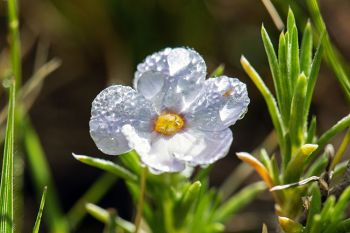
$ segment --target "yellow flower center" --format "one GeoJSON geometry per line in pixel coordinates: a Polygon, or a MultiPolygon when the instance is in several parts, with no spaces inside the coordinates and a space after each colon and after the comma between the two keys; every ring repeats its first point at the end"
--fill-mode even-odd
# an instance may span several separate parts
{"type": "Polygon", "coordinates": [[[181,130],[184,126],[185,122],[183,118],[180,115],[172,113],[165,113],[158,116],[158,117],[155,121],[155,123],[154,130],[159,133],[166,135],[172,135],[176,133],[181,130]]]}

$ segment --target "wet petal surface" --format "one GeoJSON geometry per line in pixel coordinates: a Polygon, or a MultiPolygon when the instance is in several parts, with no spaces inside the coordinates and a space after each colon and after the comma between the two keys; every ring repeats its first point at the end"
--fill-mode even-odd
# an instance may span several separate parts
{"type": "Polygon", "coordinates": [[[134,85],[135,89],[145,97],[153,102],[159,112],[169,109],[174,111],[181,112],[185,110],[196,99],[200,93],[205,80],[206,70],[206,66],[204,60],[198,53],[191,49],[183,48],[176,48],[172,49],[168,48],[160,52],[151,55],[146,58],[144,62],[139,65],[135,74],[134,85]]]}
{"type": "Polygon", "coordinates": [[[151,171],[155,173],[168,172],[176,172],[181,171],[185,169],[185,163],[177,159],[169,152],[168,145],[168,139],[164,137],[157,134],[148,134],[137,132],[132,126],[128,125],[123,128],[123,132],[129,142],[130,147],[134,148],[136,152],[140,155],[141,161],[146,165],[152,169],[151,171]]]}
{"type": "Polygon", "coordinates": [[[129,124],[141,131],[150,131],[152,126],[152,119],[155,114],[155,111],[150,101],[146,99],[130,87],[116,85],[104,89],[95,99],[92,104],[90,124],[90,134],[99,149],[106,154],[115,155],[124,153],[132,149],[128,146],[128,142],[121,132],[121,129],[124,125],[129,124]]]}
{"type": "Polygon", "coordinates": [[[205,165],[210,164],[223,157],[227,154],[231,145],[233,139],[231,129],[226,129],[222,131],[214,132],[202,131],[194,129],[190,129],[181,133],[174,135],[168,142],[169,151],[179,160],[185,161],[193,166],[198,165],[205,165]]]}
{"type": "Polygon", "coordinates": [[[214,131],[220,131],[225,129],[234,124],[237,120],[242,118],[247,110],[250,101],[248,95],[246,85],[235,78],[231,78],[224,76],[215,78],[211,78],[205,81],[205,88],[199,99],[186,111],[185,116],[189,123],[190,127],[195,127],[203,130],[214,131]]]}

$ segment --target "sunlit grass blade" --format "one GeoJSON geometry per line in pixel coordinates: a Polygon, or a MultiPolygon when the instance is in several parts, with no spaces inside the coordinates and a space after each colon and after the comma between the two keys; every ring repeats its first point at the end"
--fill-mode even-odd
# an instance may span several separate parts
{"type": "Polygon", "coordinates": [[[118,177],[111,173],[107,172],[106,173],[100,176],[89,188],[82,197],[79,198],[79,199],[73,206],[66,215],[71,229],[74,230],[79,224],[86,214],[85,205],[89,202],[94,203],[98,203],[105,194],[111,189],[118,179],[118,177]]]}
{"type": "Polygon", "coordinates": [[[262,182],[258,182],[250,185],[246,187],[222,204],[220,208],[215,212],[214,219],[219,222],[227,220],[229,216],[230,217],[235,214],[248,204],[253,199],[260,193],[265,190],[266,190],[266,185],[262,182]]]}
{"type": "Polygon", "coordinates": [[[241,64],[245,71],[252,80],[263,96],[267,105],[275,128],[281,144],[283,143],[284,132],[285,132],[283,123],[280,112],[274,97],[268,88],[265,84],[260,76],[250,64],[244,56],[242,56],[241,59],[241,64]]]}
{"type": "Polygon", "coordinates": [[[323,19],[318,5],[317,0],[306,0],[307,4],[313,20],[319,33],[326,33],[324,40],[322,41],[325,51],[326,60],[329,65],[335,74],[337,79],[344,91],[344,93],[350,100],[350,76],[346,72],[342,64],[343,64],[342,60],[335,50],[332,45],[328,34],[326,30],[326,26],[323,19]]]}
{"type": "Polygon", "coordinates": [[[47,191],[47,187],[45,187],[43,192],[40,204],[39,211],[38,210],[37,216],[33,230],[33,233],[39,233],[40,226],[42,217],[42,214],[44,209],[46,197],[47,191]]]}
{"type": "Polygon", "coordinates": [[[316,116],[313,116],[310,123],[307,133],[306,140],[305,138],[305,143],[314,143],[316,139],[316,124],[317,126],[316,116]]]}
{"type": "Polygon", "coordinates": [[[331,169],[332,171],[335,167],[341,160],[346,150],[346,149],[350,143],[350,126],[346,133],[344,138],[335,155],[331,165],[331,169]]]}
{"type": "Polygon", "coordinates": [[[300,73],[299,53],[299,48],[298,31],[296,26],[294,24],[294,28],[293,26],[292,31],[289,31],[290,39],[291,39],[289,43],[290,47],[290,77],[292,85],[292,92],[296,86],[296,85],[298,77],[300,73]]]}
{"type": "Polygon", "coordinates": [[[279,216],[278,219],[280,225],[285,233],[296,233],[303,232],[303,226],[297,222],[296,222],[293,220],[286,217],[283,217],[279,216]]]}
{"type": "Polygon", "coordinates": [[[304,72],[307,77],[311,74],[310,73],[312,60],[312,57],[313,41],[312,34],[311,23],[308,21],[306,25],[304,30],[302,42],[301,46],[300,63],[301,67],[301,72],[304,72]]]}
{"type": "Polygon", "coordinates": [[[225,65],[224,64],[220,64],[210,75],[209,77],[217,77],[223,75],[225,69],[225,65]]]}
{"type": "Polygon", "coordinates": [[[325,146],[327,142],[337,134],[347,128],[350,127],[350,114],[347,115],[340,120],[334,125],[325,132],[322,134],[317,143],[319,146],[319,148],[321,148],[325,146]]]}
{"type": "Polygon", "coordinates": [[[15,82],[12,80],[5,80],[9,82],[9,104],[5,139],[1,177],[0,190],[0,232],[5,233],[14,233],[14,228],[13,224],[14,220],[13,218],[14,214],[13,205],[13,175],[14,163],[13,165],[14,157],[14,122],[15,100],[15,82]]]}
{"type": "Polygon", "coordinates": [[[175,220],[175,226],[179,226],[183,223],[184,223],[188,214],[191,214],[191,208],[196,204],[196,200],[200,197],[199,196],[201,189],[201,182],[197,181],[196,181],[187,188],[182,195],[175,208],[175,217],[174,222],[175,220]]]}
{"type": "Polygon", "coordinates": [[[254,157],[248,153],[244,152],[239,152],[238,154],[237,152],[237,157],[251,166],[252,166],[264,181],[269,188],[270,188],[274,185],[271,177],[268,170],[267,169],[261,162],[254,157]]]}
{"type": "Polygon", "coordinates": [[[285,183],[290,183],[297,182],[300,178],[303,172],[304,168],[307,164],[306,164],[308,156],[309,156],[317,149],[318,145],[316,144],[304,144],[292,158],[288,165],[286,170],[284,179],[285,183]]]}
{"type": "Polygon", "coordinates": [[[278,60],[275,51],[274,47],[268,34],[263,25],[261,29],[261,34],[263,42],[269,63],[271,72],[272,72],[272,76],[276,93],[277,99],[282,115],[284,116],[284,102],[282,98],[283,98],[284,91],[282,87],[282,81],[284,81],[280,78],[280,74],[278,60]]]}
{"type": "Polygon", "coordinates": [[[79,155],[73,154],[74,158],[83,163],[87,164],[91,166],[96,167],[101,169],[112,173],[119,177],[120,177],[126,180],[126,181],[130,181],[134,182],[138,180],[137,176],[133,174],[129,171],[121,166],[110,161],[97,158],[95,158],[83,155],[79,155]]]}
{"type": "Polygon", "coordinates": [[[285,123],[289,122],[290,114],[290,105],[292,93],[291,88],[291,81],[288,77],[287,60],[287,49],[286,38],[283,32],[281,32],[279,40],[278,58],[279,66],[279,72],[281,85],[283,92],[282,98],[283,102],[281,104],[283,107],[282,113],[281,113],[285,123]]]}
{"type": "Polygon", "coordinates": [[[307,81],[305,75],[302,73],[298,78],[296,84],[292,100],[291,109],[291,119],[289,127],[291,140],[292,144],[292,155],[293,155],[295,151],[299,148],[304,141],[304,130],[306,126],[306,122],[304,120],[304,111],[308,111],[304,108],[304,102],[307,89],[307,81]]]}
{"type": "Polygon", "coordinates": [[[47,194],[46,201],[46,206],[45,210],[44,219],[46,221],[51,232],[56,233],[64,233],[68,232],[68,225],[64,216],[61,208],[60,203],[58,196],[50,170],[50,167],[46,159],[46,157],[40,141],[39,137],[31,125],[30,120],[27,118],[24,125],[24,132],[23,130],[25,148],[27,153],[29,166],[30,170],[35,186],[37,194],[41,196],[41,190],[43,186],[48,186],[49,190],[47,194]]]}
{"type": "Polygon", "coordinates": [[[312,63],[311,67],[310,74],[308,77],[308,81],[307,90],[305,98],[305,106],[304,121],[306,121],[307,120],[310,107],[314,90],[320,67],[322,59],[323,50],[322,43],[322,39],[323,37],[321,35],[320,41],[315,53],[312,63]]]}
{"type": "MultiPolygon", "coordinates": [[[[108,211],[96,205],[89,203],[87,204],[86,205],[86,209],[89,214],[98,220],[106,224],[108,223],[109,219],[109,215],[108,211]]],[[[129,233],[134,233],[135,229],[135,226],[131,223],[119,217],[116,217],[115,219],[116,225],[120,227],[125,231],[129,233]]]]}

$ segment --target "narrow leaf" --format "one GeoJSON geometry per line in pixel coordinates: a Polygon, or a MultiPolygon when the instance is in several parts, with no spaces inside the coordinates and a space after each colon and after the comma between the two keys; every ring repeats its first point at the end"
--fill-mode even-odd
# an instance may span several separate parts
{"type": "Polygon", "coordinates": [[[225,65],[224,64],[220,64],[211,74],[209,77],[216,77],[220,76],[224,73],[225,67],[225,65]]]}
{"type": "Polygon", "coordinates": [[[14,140],[14,120],[15,98],[15,84],[13,80],[6,80],[9,81],[9,104],[7,122],[6,128],[4,148],[2,170],[1,174],[0,193],[0,232],[5,233],[14,233],[13,218],[14,214],[13,205],[13,174],[14,140]]]}
{"type": "Polygon", "coordinates": [[[68,232],[68,225],[65,218],[63,214],[58,196],[49,166],[43,149],[39,137],[32,126],[29,118],[25,118],[24,131],[24,141],[27,154],[30,171],[36,188],[37,195],[40,196],[42,187],[47,186],[51,188],[47,194],[46,203],[46,208],[45,215],[47,218],[45,219],[48,223],[51,232],[55,233],[68,232]]]}
{"type": "Polygon", "coordinates": [[[304,111],[308,111],[304,109],[304,102],[307,89],[307,81],[305,76],[303,73],[298,77],[295,90],[293,96],[291,108],[291,117],[290,126],[289,126],[292,145],[292,156],[294,151],[302,145],[300,144],[304,143],[304,129],[306,125],[306,123],[304,120],[304,111]]]}
{"type": "Polygon", "coordinates": [[[316,116],[313,116],[310,124],[309,127],[307,134],[307,136],[305,142],[306,143],[315,143],[316,137],[316,126],[317,122],[316,120],[316,116]]]}
{"type": "Polygon", "coordinates": [[[307,214],[307,220],[306,225],[305,232],[310,232],[311,229],[313,225],[315,215],[318,214],[320,214],[321,208],[321,194],[318,185],[314,185],[312,186],[311,195],[312,193],[311,201],[307,214]]]}
{"type": "Polygon", "coordinates": [[[279,40],[278,58],[279,66],[279,72],[281,81],[281,86],[283,90],[282,99],[283,102],[281,106],[282,107],[281,112],[283,118],[285,123],[289,123],[290,113],[290,109],[292,92],[291,87],[291,81],[288,77],[287,60],[287,55],[286,40],[285,36],[283,32],[281,32],[279,40]]]}
{"type": "MultiPolygon", "coordinates": [[[[100,207],[90,203],[89,203],[87,204],[86,205],[86,209],[89,214],[98,220],[106,224],[108,223],[109,219],[109,214],[107,210],[103,209],[100,207]]],[[[129,233],[133,233],[135,230],[135,226],[131,223],[119,217],[116,217],[115,219],[116,225],[120,227],[124,230],[129,233]]]]}
{"type": "Polygon", "coordinates": [[[288,165],[285,174],[285,180],[284,178],[285,183],[290,183],[297,182],[300,178],[304,170],[304,168],[306,164],[308,156],[312,154],[318,147],[318,145],[314,144],[305,144],[300,148],[296,154],[292,159],[288,165]]]}
{"type": "Polygon", "coordinates": [[[73,154],[74,158],[81,162],[82,162],[91,166],[96,167],[101,169],[112,173],[128,181],[130,181],[134,182],[138,180],[136,176],[126,169],[110,161],[97,158],[93,158],[88,156],[83,155],[79,155],[73,154]]]}
{"type": "Polygon", "coordinates": [[[303,226],[300,224],[294,221],[293,220],[286,217],[283,217],[279,216],[278,219],[280,225],[285,233],[298,233],[303,232],[303,226]]]}
{"type": "Polygon", "coordinates": [[[263,41],[263,42],[269,63],[271,72],[272,72],[272,76],[274,84],[277,97],[277,100],[280,107],[283,115],[284,103],[282,99],[283,97],[282,79],[280,77],[278,60],[277,59],[276,53],[270,38],[263,25],[261,29],[261,34],[263,41]]]}
{"type": "Polygon", "coordinates": [[[291,41],[289,42],[288,46],[290,46],[290,76],[292,87],[292,91],[296,88],[298,76],[300,72],[299,53],[298,33],[296,26],[294,26],[292,30],[293,31],[289,31],[291,37],[291,41]]]}
{"type": "Polygon", "coordinates": [[[273,186],[273,182],[271,176],[270,176],[268,171],[264,165],[254,157],[248,153],[244,152],[238,152],[240,153],[236,153],[237,157],[243,161],[247,163],[255,169],[264,181],[269,188],[270,188],[273,186]]]}
{"type": "Polygon", "coordinates": [[[44,208],[46,197],[47,192],[47,188],[45,185],[41,200],[39,210],[37,214],[37,216],[33,230],[33,233],[39,233],[40,226],[41,222],[42,215],[44,208]]]}
{"type": "Polygon", "coordinates": [[[312,54],[313,42],[311,24],[308,20],[304,30],[302,42],[301,47],[300,62],[301,68],[301,72],[304,72],[307,77],[309,77],[311,68],[312,58],[312,54]]]}
{"type": "Polygon", "coordinates": [[[72,207],[67,214],[67,219],[72,230],[74,230],[81,221],[86,214],[85,208],[85,204],[89,202],[95,203],[99,202],[110,189],[111,189],[118,179],[118,177],[111,173],[107,172],[106,172],[97,179],[89,188],[85,193],[84,195],[80,197],[78,201],[72,207]]]}
{"type": "Polygon", "coordinates": [[[261,182],[257,182],[246,187],[238,193],[237,194],[233,196],[224,203],[222,205],[216,212],[214,218],[217,221],[224,221],[228,219],[230,217],[235,214],[253,200],[256,196],[257,195],[266,189],[266,188],[265,184],[261,182]]]}
{"type": "Polygon", "coordinates": [[[275,128],[281,144],[283,145],[283,139],[285,130],[284,127],[280,112],[277,106],[275,99],[263,81],[260,76],[255,70],[249,63],[244,56],[242,56],[240,61],[241,61],[242,66],[245,71],[252,80],[263,96],[268,107],[270,115],[272,119],[273,124],[275,128]]]}
{"type": "Polygon", "coordinates": [[[312,62],[310,73],[309,77],[308,78],[307,90],[305,98],[305,107],[304,118],[305,122],[307,120],[310,107],[315,86],[319,71],[322,59],[323,49],[323,47],[321,46],[322,36],[318,46],[312,62]]]}

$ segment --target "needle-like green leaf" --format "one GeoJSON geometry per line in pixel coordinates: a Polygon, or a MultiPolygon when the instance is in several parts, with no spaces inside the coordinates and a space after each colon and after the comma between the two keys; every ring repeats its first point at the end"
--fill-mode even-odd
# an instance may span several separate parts
{"type": "Polygon", "coordinates": [[[13,218],[14,214],[13,205],[13,174],[14,140],[14,120],[15,98],[15,82],[12,80],[5,80],[9,82],[9,104],[7,122],[5,137],[5,141],[4,148],[2,170],[1,174],[0,193],[0,233],[14,233],[13,218]]]}
{"type": "Polygon", "coordinates": [[[47,191],[47,187],[44,187],[44,189],[41,200],[39,209],[36,220],[33,230],[33,233],[39,233],[40,226],[41,222],[42,215],[44,208],[46,197],[47,191]]]}
{"type": "Polygon", "coordinates": [[[312,54],[313,42],[311,24],[308,20],[304,30],[302,42],[301,46],[300,63],[301,67],[301,72],[304,72],[307,77],[310,75],[311,66],[312,60],[312,54]]]}
{"type": "Polygon", "coordinates": [[[95,158],[83,155],[79,155],[73,154],[74,158],[81,162],[82,162],[91,166],[93,166],[112,173],[128,181],[130,181],[134,182],[138,180],[136,175],[132,174],[131,172],[124,168],[110,161],[97,158],[95,158]]]}

